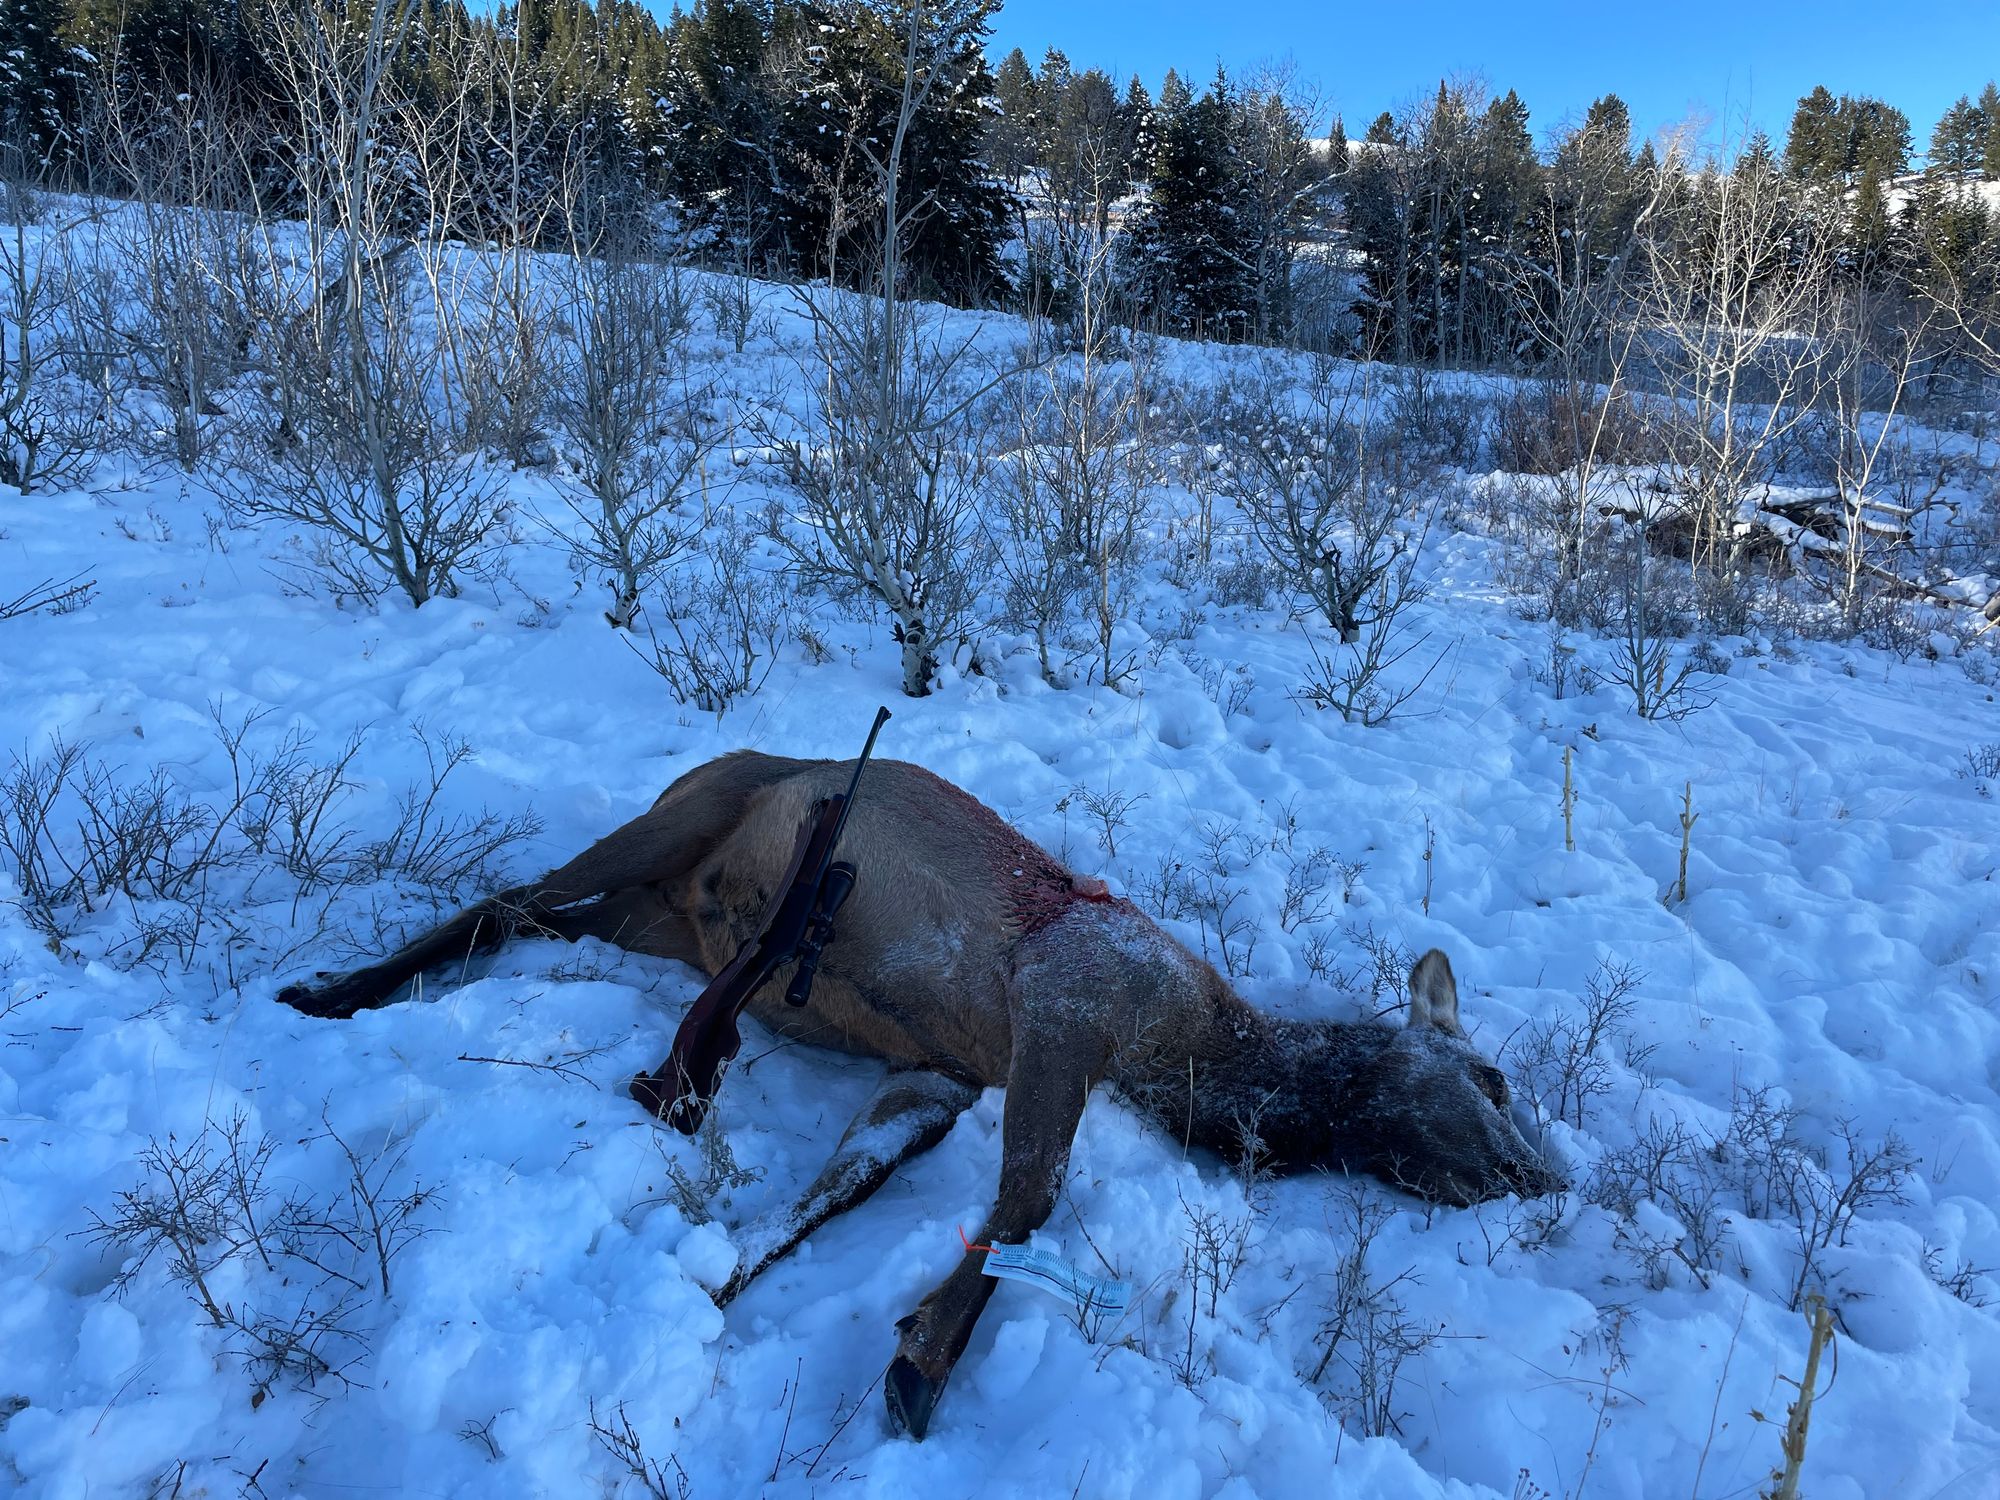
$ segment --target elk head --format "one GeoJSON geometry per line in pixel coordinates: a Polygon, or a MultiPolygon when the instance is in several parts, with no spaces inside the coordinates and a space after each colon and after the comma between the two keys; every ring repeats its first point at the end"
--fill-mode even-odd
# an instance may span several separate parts
{"type": "Polygon", "coordinates": [[[1505,1074],[1474,1047],[1459,1024],[1456,982],[1445,954],[1433,948],[1414,965],[1409,977],[1410,1001],[1407,1026],[1384,1029],[1375,1046],[1352,1067],[1343,1090],[1338,1152],[1343,1160],[1434,1200],[1461,1206],[1512,1193],[1531,1197],[1561,1190],[1567,1183],[1520,1133],[1510,1113],[1511,1098],[1505,1074]]]}

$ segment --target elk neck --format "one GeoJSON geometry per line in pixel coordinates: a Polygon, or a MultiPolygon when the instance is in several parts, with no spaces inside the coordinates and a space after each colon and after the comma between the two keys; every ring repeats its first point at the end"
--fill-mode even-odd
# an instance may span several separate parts
{"type": "Polygon", "coordinates": [[[1241,1160],[1248,1136],[1255,1136],[1262,1164],[1278,1172],[1303,1170],[1337,1161],[1347,1100],[1353,1080],[1393,1034],[1387,1027],[1372,1024],[1276,1018],[1254,1009],[1226,988],[1219,989],[1205,1026],[1182,1048],[1162,1048],[1143,1075],[1123,1082],[1123,1091],[1175,1139],[1213,1150],[1232,1163],[1241,1160]]]}

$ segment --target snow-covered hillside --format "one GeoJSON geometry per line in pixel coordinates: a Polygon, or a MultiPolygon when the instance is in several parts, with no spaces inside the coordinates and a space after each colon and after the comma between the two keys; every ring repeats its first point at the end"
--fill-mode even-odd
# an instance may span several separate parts
{"type": "MultiPolygon", "coordinates": [[[[1445,1210],[1355,1179],[1246,1183],[1102,1094],[1087,1109],[1060,1208],[1035,1241],[1138,1288],[1122,1322],[1085,1332],[1059,1301],[1001,1284],[922,1444],[891,1435],[877,1385],[902,1317],[959,1256],[995,1189],[1003,1095],[990,1091],[942,1143],[719,1312],[707,1293],[733,1266],[732,1231],[807,1183],[882,1069],[751,1031],[705,1146],[653,1128],[624,1093],[701,986],[692,969],[588,943],[522,942],[405,1002],[336,1024],[275,1004],[279,985],[387,945],[445,898],[387,856],[382,880],[309,893],[277,854],[242,850],[196,932],[176,904],[99,891],[61,946],[0,904],[0,1490],[27,1496],[549,1495],[1224,1496],[1747,1497],[1768,1482],[1809,1345],[1806,1295],[1823,1288],[1838,1317],[1803,1467],[1814,1500],[2000,1495],[2000,691],[1990,642],[1900,655],[1754,634],[1713,641],[1705,710],[1647,721],[1602,677],[1615,644],[1525,619],[1475,504],[1429,539],[1405,680],[1430,674],[1402,717],[1367,728],[1296,700],[1314,649],[1276,604],[1161,556],[1148,565],[1126,690],[1047,686],[1025,641],[1000,632],[927,699],[904,700],[884,623],[818,603],[758,690],[718,717],[678,706],[527,516],[565,517],[542,476],[509,479],[524,522],[505,577],[421,608],[342,609],[290,586],[285,531],[217,528],[201,485],[105,465],[87,492],[0,496],[0,599],[83,572],[97,583],[83,607],[0,621],[0,741],[21,780],[60,737],[130,788],[147,778],[210,808],[235,795],[218,724],[244,726],[237,759],[331,764],[361,735],[330,816],[354,852],[413,820],[449,738],[472,747],[427,812],[445,844],[478,843],[481,811],[542,825],[498,854],[499,874],[525,878],[636,814],[676,775],[727,749],[851,756],[879,702],[895,709],[878,750],[958,782],[1079,870],[1168,911],[1167,926],[1277,1013],[1353,1017],[1391,1008],[1408,955],[1439,945],[1457,966],[1469,1032],[1502,1066],[1576,1188],[1562,1199],[1445,1210]],[[217,1167],[209,1230],[177,1276],[158,1189],[217,1167]],[[1574,850],[1565,847],[1565,753],[1574,790],[1574,850]]],[[[796,375],[781,349],[805,333],[774,290],[768,327],[741,356],[704,339],[734,402],[796,375]]],[[[1230,385],[1251,356],[1190,347],[1168,358],[1188,381],[1230,385]]],[[[771,490],[754,462],[716,502],[762,525],[771,490]]],[[[782,566],[761,528],[744,544],[755,569],[782,566]]]]}

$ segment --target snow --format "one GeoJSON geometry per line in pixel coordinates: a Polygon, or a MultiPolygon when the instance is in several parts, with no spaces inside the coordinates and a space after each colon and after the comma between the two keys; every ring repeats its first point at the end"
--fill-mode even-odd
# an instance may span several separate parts
{"type": "MultiPolygon", "coordinates": [[[[589,1427],[620,1409],[654,1461],[674,1460],[697,1498],[740,1494],[1210,1496],[1746,1496],[1766,1481],[1806,1350],[1794,1229],[1725,1186],[1720,1262],[1699,1278],[1669,1252],[1648,1272],[1634,1245],[1681,1246],[1694,1226],[1651,1197],[1627,1221],[1573,1193],[1543,1243],[1513,1232],[1531,1204],[1436,1210],[1395,1194],[1367,1263],[1438,1340],[1405,1363],[1386,1436],[1368,1435],[1344,1358],[1313,1384],[1336,1268],[1351,1244],[1346,1183],[1305,1177],[1250,1189],[1101,1093],[1085,1113],[1063,1202],[1034,1242],[1139,1289],[1123,1323],[1090,1339],[1053,1298],[1001,1284],[921,1446],[889,1433],[877,1383],[903,1317],[955,1261],[994,1191],[1004,1095],[990,1090],[943,1141],[717,1311],[743,1226],[805,1187],[880,1074],[878,1065],[748,1034],[717,1105],[718,1130],[745,1175],[688,1213],[667,1170],[700,1180],[703,1147],[647,1125],[622,1084],[659,1058],[698,975],[591,943],[522,942],[405,1002],[338,1024],[276,1005],[279,985],[379,948],[435,913],[389,885],[342,899],[324,935],[289,957],[290,892],[247,885],[191,968],[126,964],[130,909],[110,899],[60,956],[10,908],[0,912],[0,1490],[36,1497],[169,1493],[542,1495],[639,1491],[589,1427]],[[381,1288],[370,1251],[347,1259],[349,1327],[314,1386],[259,1376],[154,1257],[118,1285],[127,1256],[87,1233],[139,1179],[148,1140],[190,1142],[237,1111],[273,1144],[266,1184],[326,1205],[349,1190],[343,1141],[421,1202],[381,1288]],[[1244,1263],[1214,1298],[1187,1280],[1193,1214],[1248,1226],[1244,1263]]],[[[424,763],[415,724],[476,747],[444,795],[452,814],[537,812],[545,830],[506,859],[515,878],[556,862],[638,812],[677,774],[726,749],[849,756],[879,701],[896,711],[877,753],[923,764],[967,788],[1076,868],[1129,895],[1165,860],[1200,860],[1206,833],[1235,826],[1221,858],[1255,932],[1245,996],[1282,1014],[1358,1016],[1374,1005],[1311,979],[1313,939],[1362,972],[1361,931],[1452,957],[1469,1034],[1491,1056],[1534,1021],[1573,1011],[1601,959],[1639,969],[1631,1053],[1612,1052],[1605,1095],[1547,1136],[1577,1183],[1656,1124],[1722,1134],[1740,1090],[1768,1087],[1838,1164],[1843,1122],[1871,1143],[1894,1131],[1920,1159],[1898,1202],[1872,1203],[1824,1256],[1840,1372],[1813,1415],[1804,1486],[1815,1497],[2000,1495],[2000,1327],[1924,1270],[1970,1265],[1973,1298],[1999,1297],[2000,1149],[2000,801],[1953,768],[2000,733],[1990,649],[1903,658],[1857,646],[1725,638],[1711,707],[1676,724],[1639,721],[1609,686],[1559,697],[1540,674],[1549,636],[1496,586],[1496,541],[1440,532],[1428,557],[1435,593],[1413,624],[1444,656],[1407,718],[1364,730],[1289,697],[1310,653],[1295,624],[1153,574],[1132,642],[1142,665],[1129,692],[1045,686],[1018,641],[997,637],[985,676],[957,670],[932,698],[903,700],[885,626],[824,607],[821,662],[792,645],[761,690],[719,718],[677,708],[546,544],[517,548],[510,578],[416,610],[342,611],[284,585],[280,533],[209,541],[201,486],[106,465],[89,492],[0,498],[0,598],[87,567],[99,584],[87,608],[0,623],[0,746],[29,758],[58,735],[212,800],[228,778],[208,712],[266,711],[252,742],[306,732],[322,754],[364,731],[347,818],[375,838],[424,763]],[[1289,933],[1280,926],[1285,820],[1295,841],[1363,864],[1350,902],[1289,933]],[[1078,785],[1138,799],[1111,855],[1067,798],[1078,785]],[[1675,901],[1683,785],[1695,796],[1686,902],[1675,901]],[[1574,750],[1577,850],[1563,850],[1563,749],[1574,750]]],[[[291,1317],[316,1279],[250,1250],[212,1272],[231,1309],[291,1317]]],[[[747,394],[789,369],[769,334],[746,355],[707,354],[747,394]]],[[[1188,379],[1228,380],[1236,355],[1192,346],[1170,355],[1188,379]]],[[[730,503],[762,510],[753,462],[730,503]]]]}

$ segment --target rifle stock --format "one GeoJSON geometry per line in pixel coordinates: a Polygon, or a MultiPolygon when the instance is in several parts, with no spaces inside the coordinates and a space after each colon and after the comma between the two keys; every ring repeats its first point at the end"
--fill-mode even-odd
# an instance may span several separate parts
{"type": "Polygon", "coordinates": [[[640,1073],[633,1078],[629,1093],[655,1116],[688,1136],[699,1130],[727,1066],[741,1048],[738,1017],[757,992],[786,964],[800,959],[800,969],[786,998],[795,1005],[805,1005],[819,951],[831,937],[830,918],[854,883],[852,867],[834,865],[832,857],[879,730],[890,714],[884,707],[878,713],[846,792],[831,797],[803,822],[795,850],[777,894],[760,921],[758,932],[704,988],[679,1025],[669,1055],[653,1073],[640,1073]]]}

